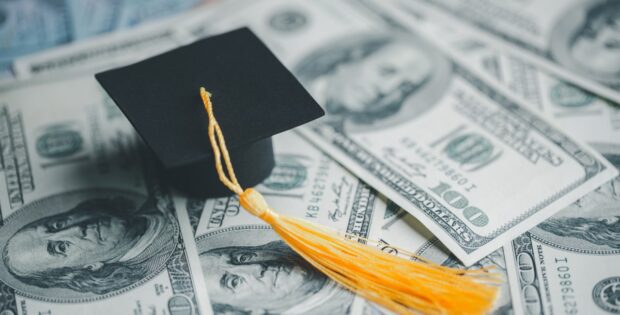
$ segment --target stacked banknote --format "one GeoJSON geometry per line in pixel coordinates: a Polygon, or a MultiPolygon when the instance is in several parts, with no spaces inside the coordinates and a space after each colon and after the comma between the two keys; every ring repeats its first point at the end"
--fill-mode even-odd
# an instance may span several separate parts
{"type": "Polygon", "coordinates": [[[200,39],[243,26],[250,27],[303,84],[327,113],[322,119],[274,137],[276,165],[270,176],[256,187],[278,211],[373,241],[378,250],[412,260],[423,258],[449,267],[470,269],[489,268],[502,278],[492,314],[620,314],[620,105],[620,2],[611,0],[584,1],[388,0],[291,0],[219,1],[160,21],[139,23],[198,6],[201,1],[28,1],[0,4],[4,16],[0,37],[14,39],[1,51],[0,60],[15,78],[0,83],[0,233],[0,314],[385,314],[390,313],[332,282],[297,255],[266,225],[243,210],[237,198],[196,199],[176,191],[163,180],[156,161],[119,110],[94,79],[93,73],[137,61],[200,39]],[[22,31],[33,37],[22,44],[12,36],[22,31]]]}
{"type": "Polygon", "coordinates": [[[0,38],[2,54],[0,56],[0,79],[13,77],[12,62],[23,55],[30,54],[59,46],[78,42],[90,37],[115,31],[126,29],[150,20],[158,19],[199,6],[208,1],[200,0],[157,0],[153,1],[133,0],[57,0],[53,1],[31,0],[22,1],[1,1],[0,6],[0,38]]]}

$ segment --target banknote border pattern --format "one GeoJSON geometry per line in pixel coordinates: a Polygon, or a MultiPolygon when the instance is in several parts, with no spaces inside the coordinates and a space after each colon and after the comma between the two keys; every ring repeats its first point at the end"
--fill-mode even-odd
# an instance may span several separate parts
{"type": "Polygon", "coordinates": [[[518,278],[519,282],[518,284],[521,292],[523,292],[526,287],[530,286],[535,288],[539,298],[538,301],[539,308],[542,310],[544,307],[540,290],[539,275],[536,266],[534,248],[533,250],[532,238],[529,233],[524,233],[513,240],[510,244],[511,249],[513,253],[516,264],[518,264],[518,257],[522,254],[527,254],[530,258],[533,264],[531,270],[533,273],[533,277],[531,283],[525,283],[520,275],[518,278]]]}
{"type": "Polygon", "coordinates": [[[375,200],[377,196],[377,192],[371,187],[362,181],[360,180],[358,183],[354,196],[354,203],[351,210],[352,211],[347,224],[346,233],[358,236],[364,238],[368,238],[370,230],[371,230],[372,218],[375,211],[375,200]],[[363,220],[361,224],[361,228],[358,232],[354,230],[356,220],[363,210],[363,220]],[[366,208],[361,207],[362,201],[362,196],[365,191],[369,192],[366,198],[366,208]]]}
{"type": "Polygon", "coordinates": [[[218,228],[196,237],[195,239],[196,243],[204,239],[206,239],[214,235],[232,231],[251,229],[270,230],[274,231],[269,225],[263,224],[242,224],[240,225],[236,225],[222,228],[218,228]]]}
{"type": "Polygon", "coordinates": [[[551,247],[570,252],[589,255],[605,256],[612,255],[617,255],[620,251],[619,249],[599,250],[590,250],[580,249],[572,247],[565,245],[561,245],[545,239],[533,233],[530,233],[532,238],[542,243],[551,247]]]}
{"type": "MultiPolygon", "coordinates": [[[[168,188],[162,180],[163,176],[154,155],[143,146],[139,146],[139,153],[143,162],[142,170],[148,194],[154,196],[163,209],[165,208],[173,221],[178,232],[178,243],[162,270],[167,270],[173,295],[168,300],[178,296],[182,296],[190,300],[192,309],[195,314],[200,314],[198,307],[198,302],[194,293],[196,290],[189,263],[183,235],[180,230],[180,224],[177,217],[177,210],[168,188]]],[[[153,276],[154,277],[162,272],[161,271],[153,276]]]]}

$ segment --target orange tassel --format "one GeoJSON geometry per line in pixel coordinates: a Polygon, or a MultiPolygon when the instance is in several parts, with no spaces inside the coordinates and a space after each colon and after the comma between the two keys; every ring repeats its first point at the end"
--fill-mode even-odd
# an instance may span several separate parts
{"type": "Polygon", "coordinates": [[[334,281],[361,296],[399,314],[417,313],[434,314],[482,314],[489,310],[496,298],[498,288],[489,284],[499,282],[497,275],[489,273],[487,269],[473,270],[464,270],[445,267],[424,260],[412,261],[393,256],[359,242],[360,238],[335,231],[298,218],[280,215],[270,208],[260,193],[251,188],[243,191],[236,178],[222,132],[214,116],[209,93],[202,87],[200,93],[209,118],[209,136],[216,163],[216,169],[220,179],[224,185],[240,196],[241,205],[249,212],[267,222],[290,247],[312,265],[334,281]],[[223,157],[226,168],[226,174],[221,161],[223,157]]]}

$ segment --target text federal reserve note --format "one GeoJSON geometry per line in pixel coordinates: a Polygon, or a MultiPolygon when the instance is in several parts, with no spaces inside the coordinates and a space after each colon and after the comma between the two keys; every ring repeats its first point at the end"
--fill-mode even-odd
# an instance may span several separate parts
{"type": "Polygon", "coordinates": [[[0,143],[2,158],[0,178],[0,293],[0,314],[83,314],[87,308],[90,314],[211,314],[206,289],[196,286],[193,270],[200,270],[197,256],[189,257],[186,248],[195,246],[191,233],[189,239],[183,236],[190,224],[177,219],[173,201],[159,175],[153,159],[139,142],[135,133],[124,117],[92,77],[88,76],[58,80],[25,83],[0,91],[0,143]]]}
{"type": "Polygon", "coordinates": [[[328,113],[308,128],[302,128],[303,134],[365,181],[419,219],[466,265],[473,264],[575,200],[615,176],[616,170],[594,151],[572,139],[553,125],[525,108],[509,96],[510,92],[495,84],[484,81],[476,70],[466,67],[451,55],[446,55],[435,44],[397,23],[393,18],[376,13],[384,9],[372,6],[372,11],[360,1],[331,2],[327,1],[256,1],[249,5],[242,5],[238,2],[227,3],[217,15],[207,14],[188,22],[189,33],[199,36],[224,31],[242,25],[249,25],[294,72],[328,113]]]}
{"type": "MultiPolygon", "coordinates": [[[[234,196],[214,199],[178,199],[176,205],[186,209],[195,230],[198,252],[213,309],[216,314],[358,314],[356,305],[363,305],[363,301],[322,274],[286,245],[270,227],[241,208],[238,198],[234,196]]],[[[385,212],[387,205],[373,190],[320,151],[291,131],[274,137],[276,165],[271,175],[263,183],[256,187],[265,197],[270,206],[280,213],[301,218],[363,238],[374,238],[372,231],[383,219],[374,214],[385,212]]]]}
{"type": "Polygon", "coordinates": [[[556,1],[552,0],[534,1],[511,0],[505,1],[470,0],[399,0],[395,2],[405,7],[416,8],[425,3],[440,14],[434,18],[445,22],[450,19],[459,24],[459,28],[468,28],[476,35],[494,40],[494,44],[557,75],[564,80],[574,83],[614,101],[620,103],[620,2],[615,0],[570,0],[556,1]]]}

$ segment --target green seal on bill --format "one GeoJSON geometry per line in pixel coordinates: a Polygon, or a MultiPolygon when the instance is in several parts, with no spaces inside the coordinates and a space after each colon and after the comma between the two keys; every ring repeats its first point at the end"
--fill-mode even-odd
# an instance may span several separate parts
{"type": "Polygon", "coordinates": [[[558,106],[562,107],[571,108],[581,107],[586,106],[592,103],[594,99],[594,95],[590,94],[579,88],[573,85],[566,83],[560,82],[551,88],[550,93],[550,97],[553,103],[558,106]]]}
{"type": "Polygon", "coordinates": [[[78,152],[82,149],[84,142],[81,134],[72,124],[57,124],[47,127],[44,131],[36,140],[36,150],[39,155],[46,158],[62,158],[70,156],[78,152]]]}
{"type": "Polygon", "coordinates": [[[268,188],[274,190],[283,191],[302,187],[307,177],[307,167],[301,163],[296,156],[281,155],[276,157],[276,166],[270,175],[262,184],[268,188]]]}
{"type": "Polygon", "coordinates": [[[605,311],[614,314],[620,314],[620,277],[610,277],[602,280],[597,283],[594,287],[592,293],[592,297],[597,306],[598,306],[605,311]]]}

